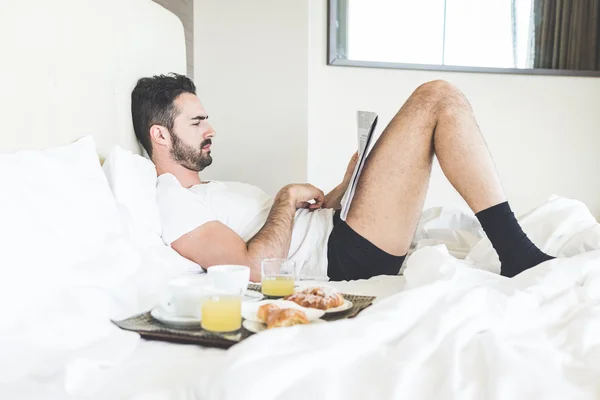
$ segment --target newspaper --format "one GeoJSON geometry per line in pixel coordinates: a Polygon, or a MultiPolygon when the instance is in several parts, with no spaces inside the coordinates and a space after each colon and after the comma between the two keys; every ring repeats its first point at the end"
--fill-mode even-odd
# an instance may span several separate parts
{"type": "Polygon", "coordinates": [[[377,125],[378,117],[377,113],[366,111],[357,111],[358,149],[359,156],[349,185],[341,201],[341,210],[340,219],[345,220],[351,203],[354,196],[355,190],[367,155],[370,148],[371,141],[377,125]]]}

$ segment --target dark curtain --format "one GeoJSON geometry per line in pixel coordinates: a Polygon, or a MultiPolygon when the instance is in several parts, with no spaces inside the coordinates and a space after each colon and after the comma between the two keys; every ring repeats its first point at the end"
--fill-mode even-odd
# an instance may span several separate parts
{"type": "Polygon", "coordinates": [[[600,25],[600,0],[534,0],[535,30],[535,51],[534,68],[581,70],[600,70],[600,51],[599,47],[600,25]]]}

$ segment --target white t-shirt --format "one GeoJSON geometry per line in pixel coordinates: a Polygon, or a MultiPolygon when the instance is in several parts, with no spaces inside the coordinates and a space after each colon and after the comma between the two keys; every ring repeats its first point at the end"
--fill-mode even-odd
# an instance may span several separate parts
{"type": "MultiPolygon", "coordinates": [[[[188,189],[184,188],[172,174],[164,174],[158,177],[157,190],[157,201],[162,224],[162,237],[167,246],[185,234],[210,221],[219,221],[233,230],[247,243],[264,225],[273,204],[273,199],[257,187],[245,183],[213,181],[205,184],[195,185],[188,189]]],[[[329,235],[333,228],[333,209],[323,209],[311,211],[303,209],[297,211],[295,216],[291,244],[288,257],[302,267],[300,274],[317,278],[327,277],[327,244],[329,235]]]]}

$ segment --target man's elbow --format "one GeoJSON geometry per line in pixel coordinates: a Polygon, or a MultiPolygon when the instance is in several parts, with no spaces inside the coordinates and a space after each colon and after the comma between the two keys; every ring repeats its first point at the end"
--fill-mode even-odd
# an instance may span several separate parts
{"type": "Polygon", "coordinates": [[[261,273],[260,269],[258,270],[256,270],[251,267],[250,276],[250,280],[251,282],[260,283],[261,281],[261,273]]]}

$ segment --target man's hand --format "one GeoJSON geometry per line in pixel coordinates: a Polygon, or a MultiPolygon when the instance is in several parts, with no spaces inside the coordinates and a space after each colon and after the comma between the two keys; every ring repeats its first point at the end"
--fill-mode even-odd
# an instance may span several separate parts
{"type": "Polygon", "coordinates": [[[319,189],[309,184],[292,184],[286,186],[284,189],[292,202],[296,209],[301,209],[301,208],[313,210],[318,209],[322,207],[325,199],[324,193],[319,189]],[[314,204],[309,202],[314,200],[314,204]]]}
{"type": "Polygon", "coordinates": [[[356,164],[358,160],[358,152],[352,156],[346,169],[342,183],[336,187],[325,197],[324,208],[341,209],[341,201],[350,183],[356,164]]]}
{"type": "Polygon", "coordinates": [[[344,188],[344,192],[348,187],[349,185],[355,168],[358,160],[358,152],[354,153],[350,160],[348,165],[341,185],[344,188]]]}

